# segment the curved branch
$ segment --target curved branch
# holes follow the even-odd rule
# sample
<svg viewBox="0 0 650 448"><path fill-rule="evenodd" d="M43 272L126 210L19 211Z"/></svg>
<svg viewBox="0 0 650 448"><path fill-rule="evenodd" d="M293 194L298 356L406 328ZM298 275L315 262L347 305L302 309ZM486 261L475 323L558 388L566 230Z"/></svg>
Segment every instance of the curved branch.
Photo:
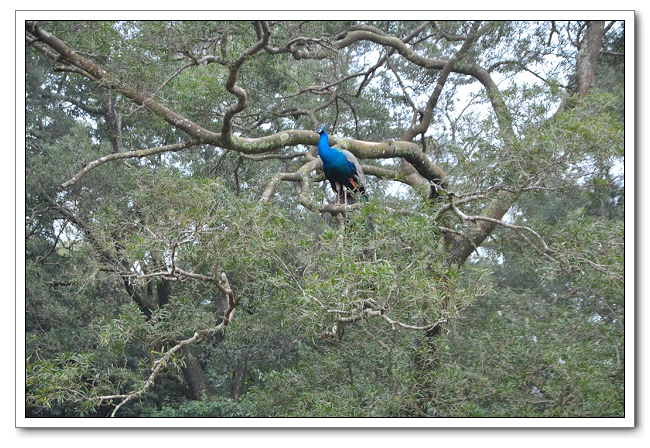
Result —
<svg viewBox="0 0 650 448"><path fill-rule="evenodd" d="M447 175L441 168L430 160L421 150L418 144L406 141L369 142L344 138L330 137L331 144L336 144L338 148L348 150L360 159L371 159L402 158L409 162L418 172L423 177L445 188L447 185Z"/></svg>
<svg viewBox="0 0 650 448"><path fill-rule="evenodd" d="M359 41L369 41L392 48L409 61L421 67L428 69L443 70L449 61L444 59L429 58L416 53L402 39L365 29L352 29L346 32L338 43L338 48L342 49ZM507 107L497 86L487 70L473 64L456 62L449 68L450 72L471 76L480 82L488 92L488 96L498 120L498 123L506 141L514 141L515 134L512 128L512 121L509 115ZM480 35L480 31L475 30L474 35L467 38L465 44L469 45Z"/></svg>
<svg viewBox="0 0 650 448"><path fill-rule="evenodd" d="M494 230L501 221L501 219L515 202L520 193L512 193L500 191L494 199L487 205L483 209L482 216L489 219L480 219L469 220L476 224L466 233L467 238L457 238L451 242L452 246L448 252L448 263L461 266L476 248L480 246L483 242ZM453 198L453 194L448 194L450 204L452 204ZM464 216L458 215L462 218Z"/></svg>
<svg viewBox="0 0 650 448"><path fill-rule="evenodd" d="M532 248L539 254L553 262L557 261L549 255L549 252L556 252L550 249L542 237L534 230L526 226L520 226L507 223L499 219L484 216L472 215L467 215L460 211L453 202L450 204L452 209L461 219L474 222L481 221L501 226L512 230L516 233ZM528 238L523 232L524 230L534 235L539 240L543 247L543 250L541 249Z"/></svg>
<svg viewBox="0 0 650 448"><path fill-rule="evenodd" d="M57 60L65 62L87 74L86 76L93 81L100 82L106 87L119 92L129 99L149 110L180 130L203 143L208 143L218 146L222 146L221 139L219 135L200 126L138 91L129 85L112 78L104 69L90 60L76 53L58 38L42 29L37 22L26 22L26 30L58 53Z"/></svg>
<svg viewBox="0 0 650 448"><path fill-rule="evenodd" d="M196 145L200 142L193 140L188 141L175 144L141 150L117 153L113 153L109 155L101 157L91 162L87 165L71 179L61 184L61 187L65 189L75 184L82 178L92 170L105 163L111 161L129 158L140 158L156 154L167 152L176 152Z"/></svg>
<svg viewBox="0 0 650 448"><path fill-rule="evenodd" d="M305 156L309 153L306 151L301 151L299 152L293 152L289 154L277 154L273 153L260 155L251 155L243 154L242 157L249 160L259 161L263 160L276 159L292 159Z"/></svg>
<svg viewBox="0 0 650 448"><path fill-rule="evenodd" d="M277 173L268 184L259 202L266 202L270 201L277 183L281 181L291 181L300 183L300 193L298 197L298 202L307 209L320 213L328 213L335 217L337 217L345 212L359 208L363 205L361 202L354 203L350 205L338 204L324 204L315 202L310 199L310 184L308 175L313 171L318 170L322 170L322 161L319 159L313 159L305 164L294 173Z"/></svg>
<svg viewBox="0 0 650 448"><path fill-rule="evenodd" d="M240 69L245 62L252 56L259 52L268 44L270 37L270 33L267 22L262 22L257 24L261 30L257 32L261 35L259 41L241 54L237 60L230 66L230 71L225 86L226 90L237 97L237 102L229 106L225 112L221 132L221 139L224 143L228 144L232 143L232 120L235 115L248 107L248 96L245 90L236 84Z"/></svg>
<svg viewBox="0 0 650 448"><path fill-rule="evenodd" d="M287 130L268 136L256 138L239 137L232 135L232 117L247 106L247 95L243 89L235 84L239 70L248 58L262 50L269 40L268 24L263 22L259 24L261 38L256 44L241 54L237 61L231 64L231 71L225 87L238 98L237 102L229 107L224 115L224 124L220 134L207 130L147 96L138 92L131 86L113 79L106 71L92 61L77 54L62 41L44 30L35 22L26 22L26 30L58 53L58 59L81 69L108 88L113 89L162 118L173 126L186 133L193 139L189 142L139 152L121 153L101 158L93 162L80 173L80 178L95 167L110 160L134 156L138 157L161 152L183 149L190 146L205 143L246 154L257 154L266 153L289 146L306 145L317 146L319 136L315 132L299 130ZM360 158L403 158L411 164L420 175L444 188L446 184L446 173L426 157L417 145L410 142L365 142L357 140L332 138L332 143L338 143L341 149L347 149ZM404 41L363 30L357 30L350 33L367 33L387 39L393 39L404 45ZM73 185L77 180L72 179L66 186ZM312 110L309 118L316 119ZM335 101L335 92L330 100Z"/></svg>

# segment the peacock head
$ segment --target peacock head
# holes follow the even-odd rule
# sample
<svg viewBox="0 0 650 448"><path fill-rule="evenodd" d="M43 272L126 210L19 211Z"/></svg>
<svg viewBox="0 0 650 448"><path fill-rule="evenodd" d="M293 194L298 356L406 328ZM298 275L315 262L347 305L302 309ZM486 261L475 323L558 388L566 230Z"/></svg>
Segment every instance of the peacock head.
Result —
<svg viewBox="0 0 650 448"><path fill-rule="evenodd" d="M316 132L320 135L322 135L324 133L326 128L324 124L323 126L322 124L316 128L315 131Z"/></svg>

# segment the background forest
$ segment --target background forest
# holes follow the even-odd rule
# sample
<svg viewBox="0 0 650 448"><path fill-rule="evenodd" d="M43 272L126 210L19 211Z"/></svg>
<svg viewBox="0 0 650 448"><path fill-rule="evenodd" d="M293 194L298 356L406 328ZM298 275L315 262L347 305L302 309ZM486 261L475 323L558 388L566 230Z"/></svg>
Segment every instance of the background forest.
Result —
<svg viewBox="0 0 650 448"><path fill-rule="evenodd" d="M625 22L614 16L605 21L25 21L25 323L26 417L621 417L625 416L624 177ZM368 201L339 206L323 174L315 127L325 124L332 146L355 153L365 172Z"/></svg>

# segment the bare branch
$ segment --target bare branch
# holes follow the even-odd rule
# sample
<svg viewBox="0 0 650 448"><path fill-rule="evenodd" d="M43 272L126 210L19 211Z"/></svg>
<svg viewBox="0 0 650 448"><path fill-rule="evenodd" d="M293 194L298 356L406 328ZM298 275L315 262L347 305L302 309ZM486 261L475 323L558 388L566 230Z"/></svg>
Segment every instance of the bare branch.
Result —
<svg viewBox="0 0 650 448"><path fill-rule="evenodd" d="M512 230L516 233L532 248L539 254L553 262L557 261L548 254L556 251L550 249L542 237L532 229L526 226L519 226L507 223L499 219L484 216L472 215L467 215L460 211L453 202L450 204L452 209L461 219L474 222L477 221L483 221L499 225ZM541 249L528 238L522 231L526 231L534 235L542 245L544 249Z"/></svg>
<svg viewBox="0 0 650 448"><path fill-rule="evenodd" d="M439 319L434 323L426 325L416 325L406 324L398 320L389 317L383 308L376 309L372 306L377 306L376 302L372 300L363 300L364 307L362 311L354 313L350 311L335 309L328 309L324 311L329 314L337 314L336 318L337 322L346 324L358 321L370 317L377 317L389 323L393 329L400 327L408 330L423 331L428 332L441 325L449 322L451 318L448 316ZM325 333L326 336L331 336L331 334ZM345 318L340 316L345 314Z"/></svg>
<svg viewBox="0 0 650 448"><path fill-rule="evenodd" d="M26 22L26 30L32 34L58 53L58 60L77 68L91 80L98 82L110 89L118 91L137 104L143 106L166 121L199 141L220 146L221 142L219 135L204 128L157 102L152 100L149 96L139 92L131 86L121 82L116 79L98 65L75 52L62 41L55 36L45 31L35 22Z"/></svg>
<svg viewBox="0 0 650 448"><path fill-rule="evenodd" d="M415 136L424 133L428 129L432 119L433 113L448 77L458 59L469 50L478 37L478 32L481 22L476 20L472 25L469 35L457 53L447 61L443 66L436 85L428 100L422 115L421 121L417 124L413 123L405 133L401 140L412 141Z"/></svg>
<svg viewBox="0 0 650 448"><path fill-rule="evenodd" d="M390 36L382 32L361 27L361 29L352 29L344 33L338 43L338 49L347 47L360 40L367 40L393 49L406 59L415 64L427 69L444 70L446 65L450 72L472 76L481 83L488 92L488 96L497 117L499 126L505 139L515 141L515 136L512 127L512 121L509 116L508 109L499 90L497 85L491 77L488 71L476 65L467 62L457 63L447 66L449 60L425 57L417 53L402 40L396 37ZM480 35L481 31L474 27L479 22L475 22L470 34L463 44L464 49L459 50L458 56L466 51ZM430 102L436 101L435 91L430 98ZM441 78L438 84L442 85L441 81L445 81ZM417 130L413 135L418 135Z"/></svg>
<svg viewBox="0 0 650 448"><path fill-rule="evenodd" d="M36 259L36 264L41 263L51 255L55 250L56 249L59 242L60 238L66 227L70 219L66 218L61 226L61 227L50 250L46 255L42 256L37 256Z"/></svg>

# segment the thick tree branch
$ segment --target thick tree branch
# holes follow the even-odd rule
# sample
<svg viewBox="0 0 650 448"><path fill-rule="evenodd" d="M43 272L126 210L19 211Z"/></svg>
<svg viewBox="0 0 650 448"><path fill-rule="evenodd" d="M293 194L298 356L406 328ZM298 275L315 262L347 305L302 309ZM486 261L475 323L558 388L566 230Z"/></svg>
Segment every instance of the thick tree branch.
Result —
<svg viewBox="0 0 650 448"><path fill-rule="evenodd" d="M577 61L577 68L578 84L577 93L579 98L584 98L595 84L595 75L596 65L599 58L602 45L602 40L605 33L605 21L589 21L587 25L585 34L579 45Z"/></svg>
<svg viewBox="0 0 650 448"><path fill-rule="evenodd" d="M457 53L444 64L435 87L427 102L427 104L423 112L421 121L417 124L413 124L406 132L402 139L406 141L412 141L416 135L423 134L427 131L430 125L433 113L448 77L452 70L457 60L467 52L478 37L478 31L481 21L475 21L472 25L469 35Z"/></svg>
<svg viewBox="0 0 650 448"><path fill-rule="evenodd" d="M274 153L259 155L251 155L243 154L242 157L249 160L260 161L264 160L277 159L292 159L305 156L309 153L306 151L301 151L299 152L294 152L287 154L278 154Z"/></svg>

